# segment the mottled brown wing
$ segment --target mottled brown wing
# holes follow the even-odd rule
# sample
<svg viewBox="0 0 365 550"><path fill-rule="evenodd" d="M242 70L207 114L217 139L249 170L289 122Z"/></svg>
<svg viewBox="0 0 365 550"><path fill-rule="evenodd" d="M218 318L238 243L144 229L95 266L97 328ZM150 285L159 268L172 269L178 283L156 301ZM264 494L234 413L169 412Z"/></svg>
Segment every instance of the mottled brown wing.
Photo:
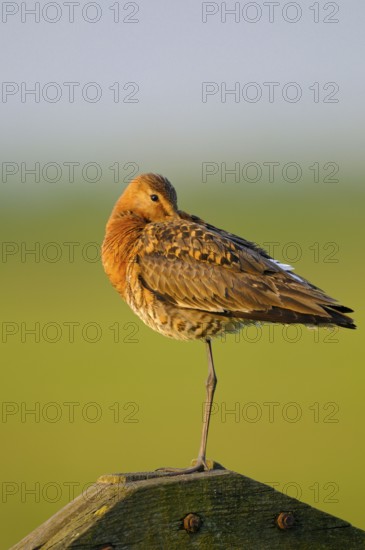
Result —
<svg viewBox="0 0 365 550"><path fill-rule="evenodd" d="M330 323L334 314L347 318L338 312L350 311L306 281L285 271L258 248L246 245L247 241L191 218L187 220L187 215L183 219L168 223L156 223L148 224L143 233L141 250L138 260L141 282L161 299L177 305L182 308L192 308L237 317L288 322L293 322L293 313L311 316L318 316ZM298 318L298 322L304 322Z"/></svg>

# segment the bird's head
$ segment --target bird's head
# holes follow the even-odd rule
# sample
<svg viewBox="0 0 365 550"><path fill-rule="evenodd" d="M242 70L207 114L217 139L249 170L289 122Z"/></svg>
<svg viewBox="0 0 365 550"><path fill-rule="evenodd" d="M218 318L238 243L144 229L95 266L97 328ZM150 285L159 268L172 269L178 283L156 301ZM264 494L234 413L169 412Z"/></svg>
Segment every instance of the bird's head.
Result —
<svg viewBox="0 0 365 550"><path fill-rule="evenodd" d="M114 216L126 211L130 211L151 222L159 222L177 216L177 197L175 189L167 179L160 175L148 173L140 175L131 182L118 200L113 211Z"/></svg>

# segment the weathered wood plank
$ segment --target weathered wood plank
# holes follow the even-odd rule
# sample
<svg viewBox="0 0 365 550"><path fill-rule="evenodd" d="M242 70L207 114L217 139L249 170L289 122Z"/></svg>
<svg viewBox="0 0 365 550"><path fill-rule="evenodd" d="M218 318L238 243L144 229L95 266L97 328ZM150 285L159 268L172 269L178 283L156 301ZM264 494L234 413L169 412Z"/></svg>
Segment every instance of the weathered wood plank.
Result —
<svg viewBox="0 0 365 550"><path fill-rule="evenodd" d="M91 487L86 496L79 496L16 545L10 550L87 550L187 549L258 550L303 550L307 549L350 550L365 549L365 532L353 527L348 523L283 494L266 485L230 471L220 469L201 473L172 477L156 472L121 474L103 476ZM279 528L277 518L283 512L289 514L280 516L279 524L284 528ZM184 520L189 514L194 515Z"/></svg>

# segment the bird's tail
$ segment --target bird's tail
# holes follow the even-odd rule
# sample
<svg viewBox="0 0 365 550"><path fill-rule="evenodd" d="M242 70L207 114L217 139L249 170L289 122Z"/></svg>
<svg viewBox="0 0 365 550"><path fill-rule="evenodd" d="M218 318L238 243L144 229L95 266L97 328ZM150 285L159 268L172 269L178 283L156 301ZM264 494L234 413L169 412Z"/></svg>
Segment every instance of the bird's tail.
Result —
<svg viewBox="0 0 365 550"><path fill-rule="evenodd" d="M268 312L252 311L248 313L236 311L231 313L231 317L246 319L286 324L303 324L309 326L332 326L334 325L350 329L356 329L355 321L346 314L354 310L341 305L326 305L321 306L324 311L324 315L302 313L287 309L278 307L272 307Z"/></svg>

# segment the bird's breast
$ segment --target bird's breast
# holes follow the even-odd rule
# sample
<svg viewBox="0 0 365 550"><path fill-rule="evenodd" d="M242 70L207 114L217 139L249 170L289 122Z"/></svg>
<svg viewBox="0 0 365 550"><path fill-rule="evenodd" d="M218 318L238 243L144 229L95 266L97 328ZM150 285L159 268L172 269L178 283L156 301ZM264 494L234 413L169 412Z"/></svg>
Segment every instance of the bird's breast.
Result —
<svg viewBox="0 0 365 550"><path fill-rule="evenodd" d="M130 276L129 266L135 265L138 260L138 251L140 247L140 238L144 225L142 221L135 217L113 217L108 221L105 237L102 246L102 261L104 269L112 284L125 300Z"/></svg>

